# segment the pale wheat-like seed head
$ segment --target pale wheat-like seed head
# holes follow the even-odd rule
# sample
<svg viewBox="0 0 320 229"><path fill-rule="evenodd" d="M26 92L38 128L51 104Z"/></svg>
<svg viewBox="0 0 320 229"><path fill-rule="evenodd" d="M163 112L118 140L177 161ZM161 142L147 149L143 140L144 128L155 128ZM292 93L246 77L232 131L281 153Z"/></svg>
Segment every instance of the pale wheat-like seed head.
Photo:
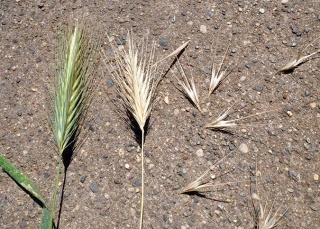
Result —
<svg viewBox="0 0 320 229"><path fill-rule="evenodd" d="M127 39L128 48L127 50L122 47L118 48L113 47L114 50L117 68L114 72L117 83L118 83L120 95L125 103L126 107L132 114L139 125L140 129L143 130L145 126L146 122L150 115L154 101L156 88L160 79L157 72L157 66L155 58L155 47L154 43L149 51L147 39L143 41L140 48L135 44L129 32L127 38Z"/></svg>
<svg viewBox="0 0 320 229"><path fill-rule="evenodd" d="M95 44L83 27L82 25L77 24L73 31L67 30L62 44L58 59L59 62L56 70L57 82L57 86L54 97L54 114L52 118L54 135L56 140L60 156L72 141L75 134L76 134L82 119L84 118L84 113L91 89L95 65L97 61L97 52Z"/></svg>

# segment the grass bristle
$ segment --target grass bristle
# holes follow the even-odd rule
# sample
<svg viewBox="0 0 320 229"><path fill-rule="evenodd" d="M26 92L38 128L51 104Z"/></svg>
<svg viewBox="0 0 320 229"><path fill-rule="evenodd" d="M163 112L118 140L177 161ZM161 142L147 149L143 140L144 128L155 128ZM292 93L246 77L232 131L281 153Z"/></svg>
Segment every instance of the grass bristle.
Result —
<svg viewBox="0 0 320 229"><path fill-rule="evenodd" d="M90 93L96 59L97 50L94 49L93 43L88 33L84 30L83 26L76 25L73 31L70 30L66 31L65 38L61 48L59 59L59 64L57 70L58 84L55 94L53 124L53 130L60 155L61 155L71 142L78 129L82 119Z"/></svg>

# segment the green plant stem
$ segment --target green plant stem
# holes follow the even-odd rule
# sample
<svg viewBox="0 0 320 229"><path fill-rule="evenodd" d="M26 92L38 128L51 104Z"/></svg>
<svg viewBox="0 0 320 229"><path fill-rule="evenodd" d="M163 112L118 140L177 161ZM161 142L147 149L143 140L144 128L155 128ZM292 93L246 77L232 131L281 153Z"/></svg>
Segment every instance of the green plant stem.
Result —
<svg viewBox="0 0 320 229"><path fill-rule="evenodd" d="M144 131L142 128L141 132L142 132L141 151L141 180L142 184L141 189L141 200L140 217L140 227L138 228L142 229L143 227L143 220L144 202L144 139Z"/></svg>
<svg viewBox="0 0 320 229"><path fill-rule="evenodd" d="M59 161L58 161L56 177L55 187L53 195L53 197L51 205L52 206L51 208L50 225L50 229L53 228L53 221L55 210L55 205L57 196L58 188L59 188L60 174L62 158L60 157L59 156Z"/></svg>

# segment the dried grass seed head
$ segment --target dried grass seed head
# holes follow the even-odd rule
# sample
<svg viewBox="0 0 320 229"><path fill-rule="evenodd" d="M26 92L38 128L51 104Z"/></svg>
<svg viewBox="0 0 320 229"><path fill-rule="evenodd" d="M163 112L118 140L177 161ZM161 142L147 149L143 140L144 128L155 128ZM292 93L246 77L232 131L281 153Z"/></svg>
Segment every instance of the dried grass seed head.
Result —
<svg viewBox="0 0 320 229"><path fill-rule="evenodd" d="M128 33L127 40L128 47L127 50L121 46L119 47L113 47L117 66L114 72L117 83L118 83L120 95L124 102L127 108L132 114L139 125L140 129L143 130L147 120L150 115L153 105L155 97L155 92L160 79L157 72L157 66L155 56L155 43L152 44L150 50L148 50L148 40L144 39L140 47L135 43L130 33Z"/></svg>
<svg viewBox="0 0 320 229"><path fill-rule="evenodd" d="M285 66L280 69L277 73L287 72L292 70L296 68L301 64L305 62L311 57L316 54L320 52L320 49L317 50L308 55L302 56L302 52L304 51L317 40L320 38L320 37L318 37L315 39L307 45L300 51L298 53L295 58L288 62Z"/></svg>
<svg viewBox="0 0 320 229"><path fill-rule="evenodd" d="M212 66L211 77L209 88L208 98L213 92L214 92L221 83L223 79L224 79L229 75L227 72L230 65L224 70L222 70L222 67L226 58L226 56L230 47L230 42L223 57L218 68L217 69L215 65L213 60L212 62Z"/></svg>
<svg viewBox="0 0 320 229"><path fill-rule="evenodd" d="M183 90L181 90L185 95L185 96L191 100L193 104L200 112L202 111L200 103L199 97L192 74L191 73L191 78L188 78L178 58L177 57L178 69L178 70L181 76L182 80L176 76L177 79Z"/></svg>

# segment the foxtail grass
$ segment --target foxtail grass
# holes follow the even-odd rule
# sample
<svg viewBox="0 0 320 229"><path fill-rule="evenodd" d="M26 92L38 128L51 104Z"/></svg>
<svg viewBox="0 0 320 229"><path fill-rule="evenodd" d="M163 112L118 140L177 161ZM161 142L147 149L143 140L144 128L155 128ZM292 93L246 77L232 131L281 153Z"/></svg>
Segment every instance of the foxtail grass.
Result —
<svg viewBox="0 0 320 229"><path fill-rule="evenodd" d="M54 105L52 119L52 128L56 143L58 154L58 163L57 167L56 180L51 209L51 222L53 222L56 201L60 176L61 165L63 161L64 154L69 146L75 143L79 133L80 127L84 119L84 115L87 107L91 91L95 67L95 63L97 62L97 55L96 44L84 27L84 25L77 24L73 29L69 28L65 32L58 56L56 72L57 82L54 97Z"/></svg>

